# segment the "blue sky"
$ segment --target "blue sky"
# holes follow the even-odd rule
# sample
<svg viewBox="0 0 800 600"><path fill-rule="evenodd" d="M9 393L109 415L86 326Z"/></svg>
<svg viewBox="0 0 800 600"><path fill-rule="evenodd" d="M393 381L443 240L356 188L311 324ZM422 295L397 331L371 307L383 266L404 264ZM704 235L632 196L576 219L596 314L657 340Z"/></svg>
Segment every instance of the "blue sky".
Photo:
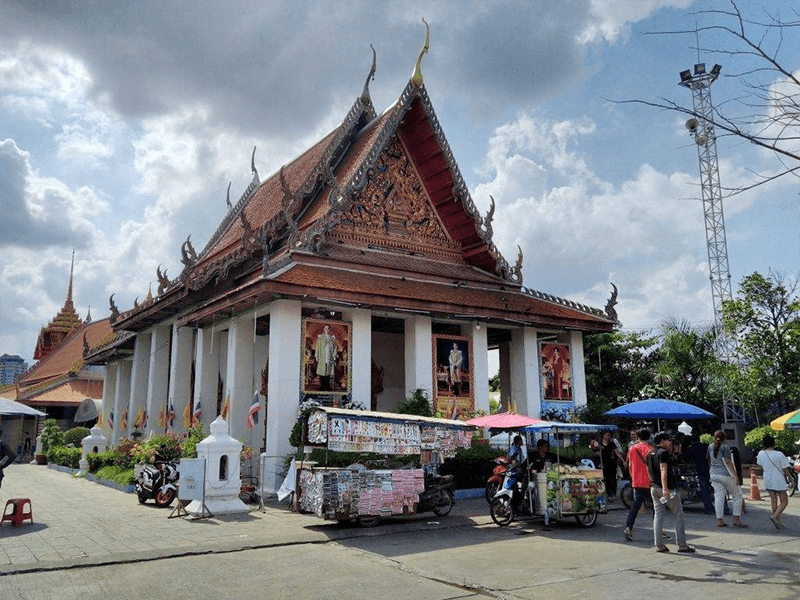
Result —
<svg viewBox="0 0 800 600"><path fill-rule="evenodd" d="M674 0L603 0L432 2L311 1L82 3L33 1L0 3L0 313L0 353L18 354L31 361L38 331L60 310L66 295L71 254L75 250L74 302L81 316L106 317L111 293L123 311L145 297L160 265L172 279L180 273L180 245L190 234L196 248L202 248L226 212L225 191L230 180L234 202L250 182L250 152L257 145L256 165L263 179L337 125L361 90L371 63L370 43L377 50L377 73L369 88L379 113L398 97L410 75L424 36L423 15L431 26L430 53L422 60L425 84L476 205L486 212L491 194L496 202L494 242L512 264L523 247L525 286L603 308L613 281L619 288L618 314L625 330L656 327L671 315L702 325L713 319L696 149L677 114L613 100L672 100L689 106L691 93L678 85L678 73L697 62L695 35L646 35L657 32L694 29L709 23L708 8L730 9L730 2ZM786 177L724 201L733 288L752 271L800 273L800 206L795 179ZM735 187L781 169L774 156L733 138L718 139L722 186ZM702 62L723 64L723 75L711 90L715 105L730 105L745 93L740 80L729 76L747 68L741 57L702 54ZM788 36L781 51L785 66L796 72L800 55L794 36ZM790 11L783 2L740 2L748 11ZM715 48L731 42L718 35L704 34L700 46Z"/></svg>

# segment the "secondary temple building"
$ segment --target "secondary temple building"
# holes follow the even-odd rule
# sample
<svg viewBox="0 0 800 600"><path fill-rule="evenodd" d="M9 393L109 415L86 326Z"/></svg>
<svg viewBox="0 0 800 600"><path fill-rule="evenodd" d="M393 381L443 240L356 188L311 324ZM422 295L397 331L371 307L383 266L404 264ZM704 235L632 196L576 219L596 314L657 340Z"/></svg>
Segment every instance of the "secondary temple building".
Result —
<svg viewBox="0 0 800 600"><path fill-rule="evenodd" d="M301 409L319 404L393 412L399 401L422 389L443 416L464 416L479 408L488 412L488 352L498 348L503 405L536 417L547 403L566 408L586 404L581 335L613 329L615 315L523 287L522 252L511 266L492 243L493 206L485 217L477 212L422 82L421 53L412 77L394 104L378 116L368 93L375 62L362 91L339 126L272 176L262 181L251 159L253 180L199 253L188 238L182 247L182 273L172 281L158 270L158 294L121 313L110 299L115 339L90 349L86 360L107 365L102 412L104 432L113 445L123 437L184 430L193 422L208 424L221 415L228 421L231 436L265 452L271 479L291 450L288 437ZM266 481L263 485L274 490L280 482Z"/></svg>

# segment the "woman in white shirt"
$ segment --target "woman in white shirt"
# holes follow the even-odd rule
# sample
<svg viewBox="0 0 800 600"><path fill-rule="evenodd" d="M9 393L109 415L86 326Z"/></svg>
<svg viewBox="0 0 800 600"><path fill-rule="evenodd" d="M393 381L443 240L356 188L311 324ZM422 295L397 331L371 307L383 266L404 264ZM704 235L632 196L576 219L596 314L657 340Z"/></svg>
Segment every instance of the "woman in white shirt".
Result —
<svg viewBox="0 0 800 600"><path fill-rule="evenodd" d="M762 467L764 485L771 499L772 514L770 518L777 530L785 528L780 518L788 503L788 494L787 494L790 463L787 457L781 452L774 449L775 441L773 436L766 434L763 439L764 449L759 452L756 459L757 464Z"/></svg>

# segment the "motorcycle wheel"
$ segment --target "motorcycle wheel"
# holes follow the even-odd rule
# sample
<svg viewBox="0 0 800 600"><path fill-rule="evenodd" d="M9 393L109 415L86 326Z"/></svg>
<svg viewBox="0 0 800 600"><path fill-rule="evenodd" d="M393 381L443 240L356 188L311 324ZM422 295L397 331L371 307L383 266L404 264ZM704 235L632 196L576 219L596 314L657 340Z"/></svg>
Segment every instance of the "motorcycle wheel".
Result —
<svg viewBox="0 0 800 600"><path fill-rule="evenodd" d="M509 497L505 496L496 499L492 502L490 512L493 521L500 526L506 526L510 524L514 516L514 510Z"/></svg>
<svg viewBox="0 0 800 600"><path fill-rule="evenodd" d="M487 502L491 504L496 494L499 490L502 482L487 482L485 490L485 497Z"/></svg>
<svg viewBox="0 0 800 600"><path fill-rule="evenodd" d="M155 496L155 502L157 506L162 507L168 507L173 501L175 497L175 493L173 489L169 489L165 491L158 491Z"/></svg>
<svg viewBox="0 0 800 600"><path fill-rule="evenodd" d="M145 504L147 500L149 497L148 495L144 493L140 493L139 495L138 493L138 500L140 504Z"/></svg>
<svg viewBox="0 0 800 600"><path fill-rule="evenodd" d="M575 515L575 519L578 524L584 527L588 528L594 526L597 520L597 512L589 512L581 515Z"/></svg>
<svg viewBox="0 0 800 600"><path fill-rule="evenodd" d="M358 521L361 526L366 528L373 527L379 524L381 520L381 516L362 516L358 518Z"/></svg>
<svg viewBox="0 0 800 600"><path fill-rule="evenodd" d="M788 488L787 492L789 496L794 496L797 490L798 484L798 474L792 470L790 473L790 484Z"/></svg>
<svg viewBox="0 0 800 600"><path fill-rule="evenodd" d="M452 494L446 490L442 490L439 497L431 510L438 516L446 516L452 509L454 501Z"/></svg>

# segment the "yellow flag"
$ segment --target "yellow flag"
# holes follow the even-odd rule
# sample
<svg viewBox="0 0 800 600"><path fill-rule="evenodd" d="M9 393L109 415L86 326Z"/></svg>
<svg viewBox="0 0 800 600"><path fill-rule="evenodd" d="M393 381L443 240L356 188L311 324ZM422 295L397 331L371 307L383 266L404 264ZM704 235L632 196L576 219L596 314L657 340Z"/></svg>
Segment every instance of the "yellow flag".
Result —
<svg viewBox="0 0 800 600"><path fill-rule="evenodd" d="M191 405L192 405L191 401L187 401L186 406L183 413L183 426L186 430L191 427Z"/></svg>
<svg viewBox="0 0 800 600"><path fill-rule="evenodd" d="M227 420L229 411L230 411L230 397L231 396L227 395L223 404L220 415L222 418Z"/></svg>

